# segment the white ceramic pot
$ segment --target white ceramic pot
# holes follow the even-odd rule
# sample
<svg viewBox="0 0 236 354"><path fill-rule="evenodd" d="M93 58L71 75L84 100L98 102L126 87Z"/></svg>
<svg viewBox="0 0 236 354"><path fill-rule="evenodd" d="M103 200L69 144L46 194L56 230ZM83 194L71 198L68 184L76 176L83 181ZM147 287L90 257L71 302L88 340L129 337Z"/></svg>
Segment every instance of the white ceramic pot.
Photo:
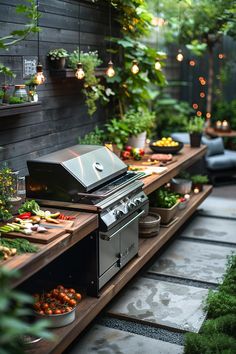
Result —
<svg viewBox="0 0 236 354"><path fill-rule="evenodd" d="M127 144L128 145L132 146L134 148L142 148L142 150L145 146L146 138L146 132L143 132L137 135L138 136L133 136L129 137Z"/></svg>

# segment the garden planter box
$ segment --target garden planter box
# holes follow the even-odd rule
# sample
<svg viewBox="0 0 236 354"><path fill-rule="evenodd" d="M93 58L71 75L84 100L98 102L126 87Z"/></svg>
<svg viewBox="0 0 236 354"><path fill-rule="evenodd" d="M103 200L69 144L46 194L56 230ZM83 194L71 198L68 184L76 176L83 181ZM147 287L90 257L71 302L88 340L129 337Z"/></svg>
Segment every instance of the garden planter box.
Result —
<svg viewBox="0 0 236 354"><path fill-rule="evenodd" d="M179 202L178 202L171 208L164 208L154 207L150 207L150 212L156 213L160 215L161 217L161 224L168 224L175 216L178 210L178 206Z"/></svg>

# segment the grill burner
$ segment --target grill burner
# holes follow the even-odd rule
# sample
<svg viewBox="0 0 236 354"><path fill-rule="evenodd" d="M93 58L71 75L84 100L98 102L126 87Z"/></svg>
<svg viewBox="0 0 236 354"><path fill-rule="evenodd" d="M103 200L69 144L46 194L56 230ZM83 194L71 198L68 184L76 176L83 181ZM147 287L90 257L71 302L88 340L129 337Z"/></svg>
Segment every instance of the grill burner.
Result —
<svg viewBox="0 0 236 354"><path fill-rule="evenodd" d="M94 237L89 237L87 253L94 252L97 260L90 271L92 279L88 285L88 293L97 295L102 286L138 253L138 218L148 212L148 198L142 190L143 182L139 180L144 174L143 173L127 172L127 166L107 148L99 146L76 145L71 148L65 149L28 162L29 176L27 180L27 197L36 199L43 205L84 210L98 213L99 219L99 228Z"/></svg>

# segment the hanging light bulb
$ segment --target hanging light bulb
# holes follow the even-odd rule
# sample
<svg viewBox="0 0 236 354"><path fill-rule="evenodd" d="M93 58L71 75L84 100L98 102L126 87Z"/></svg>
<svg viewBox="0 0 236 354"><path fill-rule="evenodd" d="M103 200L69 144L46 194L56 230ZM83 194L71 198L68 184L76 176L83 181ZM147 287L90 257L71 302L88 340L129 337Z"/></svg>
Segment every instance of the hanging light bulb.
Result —
<svg viewBox="0 0 236 354"><path fill-rule="evenodd" d="M159 60L160 59L156 59L155 65L155 69L160 71L161 69L161 64Z"/></svg>
<svg viewBox="0 0 236 354"><path fill-rule="evenodd" d="M180 62L182 62L184 58L183 53L182 55L182 50L180 49L179 48L178 53L176 57L176 60Z"/></svg>
<svg viewBox="0 0 236 354"><path fill-rule="evenodd" d="M138 61L137 60L133 60L133 65L132 63L131 71L133 74L137 74L139 71L140 70L138 65Z"/></svg>
<svg viewBox="0 0 236 354"><path fill-rule="evenodd" d="M77 69L75 73L76 78L80 80L84 78L85 76L85 72L84 72L82 63L79 62L77 65Z"/></svg>
<svg viewBox="0 0 236 354"><path fill-rule="evenodd" d="M108 67L106 71L106 75L111 78L112 77L116 76L115 75L115 72L113 64L114 63L110 60L108 63Z"/></svg>
<svg viewBox="0 0 236 354"><path fill-rule="evenodd" d="M38 85L39 85L43 84L46 80L46 79L43 73L43 68L41 64L38 64L36 68L36 73L34 79L37 84Z"/></svg>

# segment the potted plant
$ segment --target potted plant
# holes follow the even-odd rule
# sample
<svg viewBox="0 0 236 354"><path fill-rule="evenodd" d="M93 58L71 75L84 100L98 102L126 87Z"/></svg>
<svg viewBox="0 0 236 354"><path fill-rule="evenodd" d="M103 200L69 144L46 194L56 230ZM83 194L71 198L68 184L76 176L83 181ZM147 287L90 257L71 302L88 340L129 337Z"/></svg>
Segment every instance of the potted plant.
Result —
<svg viewBox="0 0 236 354"><path fill-rule="evenodd" d="M8 103L11 104L21 104L26 102L22 97L10 96L8 100Z"/></svg>
<svg viewBox="0 0 236 354"><path fill-rule="evenodd" d="M151 194L150 197L150 204L151 206L150 211L159 214L161 217L161 223L164 224L168 224L175 216L178 210L178 203L179 205L178 197L176 194L164 188L161 188Z"/></svg>
<svg viewBox="0 0 236 354"><path fill-rule="evenodd" d="M3 103L4 91L0 89L0 104L2 104Z"/></svg>
<svg viewBox="0 0 236 354"><path fill-rule="evenodd" d="M31 78L26 81L25 80L25 84L28 88L28 92L29 98L31 102L37 102L38 100L38 95L36 91L38 83L37 82L35 78L35 76L32 76Z"/></svg>
<svg viewBox="0 0 236 354"><path fill-rule="evenodd" d="M82 137L79 137L78 139L78 143L84 145L101 145L103 144L104 136L104 131L96 126L94 130L84 135L86 136Z"/></svg>
<svg viewBox="0 0 236 354"><path fill-rule="evenodd" d="M65 67L66 62L66 58L69 56L67 51L66 50L62 48L57 48L59 49L56 49L49 51L47 55L50 61L51 67L54 69L59 70L63 70Z"/></svg>
<svg viewBox="0 0 236 354"><path fill-rule="evenodd" d="M155 117L155 114L151 112L147 109L141 108L143 107L138 107L137 109L131 108L126 112L123 118L128 128L129 132L129 138L127 143L134 148L144 148L147 134L153 126Z"/></svg>
<svg viewBox="0 0 236 354"><path fill-rule="evenodd" d="M190 120L188 127L188 129L190 136L190 146L193 147L200 147L201 143L202 133L204 125L205 122L203 118L196 116Z"/></svg>
<svg viewBox="0 0 236 354"><path fill-rule="evenodd" d="M128 140L129 134L129 128L125 120L113 118L105 125L107 130L106 136L106 140L111 143L113 144L113 152L114 152L119 156L124 147Z"/></svg>
<svg viewBox="0 0 236 354"><path fill-rule="evenodd" d="M209 179L208 180L208 176L204 175L202 175L198 174L200 175L195 175L191 176L192 184L192 189L197 195L197 193L202 191L203 189L203 185L208 183Z"/></svg>

